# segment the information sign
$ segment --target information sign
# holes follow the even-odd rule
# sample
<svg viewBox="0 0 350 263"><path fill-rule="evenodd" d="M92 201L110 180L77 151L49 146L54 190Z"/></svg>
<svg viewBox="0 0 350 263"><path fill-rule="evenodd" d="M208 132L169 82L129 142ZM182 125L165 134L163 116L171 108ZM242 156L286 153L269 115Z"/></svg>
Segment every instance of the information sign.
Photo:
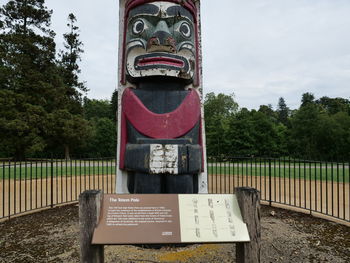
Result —
<svg viewBox="0 0 350 263"><path fill-rule="evenodd" d="M104 195L99 223L94 232L92 244L141 244L184 243L229 242L249 242L249 237L246 225L242 219L237 200L235 195L223 194L134 194L130 195Z"/></svg>

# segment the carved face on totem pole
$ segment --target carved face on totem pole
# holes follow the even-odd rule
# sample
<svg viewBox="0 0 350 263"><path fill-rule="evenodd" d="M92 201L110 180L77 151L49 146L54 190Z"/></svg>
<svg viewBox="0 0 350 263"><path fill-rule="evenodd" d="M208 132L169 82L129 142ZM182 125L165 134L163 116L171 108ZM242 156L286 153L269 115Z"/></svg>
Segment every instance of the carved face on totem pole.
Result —
<svg viewBox="0 0 350 263"><path fill-rule="evenodd" d="M184 80L188 83L192 82L195 76L196 66L196 30L195 19L192 13L182 5L176 3L163 1L151 2L140 5L130 10L126 21L127 25L125 44L125 63L127 79L131 82L137 82L141 78L155 76L166 76L178 78Z"/></svg>
<svg viewBox="0 0 350 263"><path fill-rule="evenodd" d="M162 1L148 0L120 0L121 17L123 22L121 29L119 55L121 56L119 68L120 76L119 95L120 101L118 121L118 156L117 193L207 193L207 182L205 165L206 161L205 154L204 129L199 89L200 69L199 54L200 49L199 38L199 0L166 0Z"/></svg>

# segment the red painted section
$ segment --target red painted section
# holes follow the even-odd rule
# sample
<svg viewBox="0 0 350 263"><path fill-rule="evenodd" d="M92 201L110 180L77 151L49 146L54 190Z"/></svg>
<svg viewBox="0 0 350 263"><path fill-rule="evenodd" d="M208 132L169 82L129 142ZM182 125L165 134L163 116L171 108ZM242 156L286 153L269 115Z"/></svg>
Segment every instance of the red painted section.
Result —
<svg viewBox="0 0 350 263"><path fill-rule="evenodd" d="M193 84L196 86L200 86L199 67L199 32L197 20L197 15L198 11L196 6L193 2L189 1L184 2L183 0L162 0L168 2L176 3L181 5L187 9L192 13L194 19L195 31L196 58L196 70ZM143 4L153 2L157 2L161 0L130 0L126 4L125 8L124 19L124 26L123 43L122 58L122 66L120 80L121 84L125 85L126 83L125 67L126 59L126 39L127 23L130 10L135 7Z"/></svg>
<svg viewBox="0 0 350 263"><path fill-rule="evenodd" d="M184 67L184 62L181 60L172 58L160 57L154 57L150 58L146 58L139 61L138 64L139 66L156 65L168 65L177 67L182 68Z"/></svg>
<svg viewBox="0 0 350 263"><path fill-rule="evenodd" d="M147 137L159 139L164 138L168 139L181 137L191 130L199 120L200 114L200 100L197 91L191 90L182 103L177 109L172 112L161 114L157 114L152 112L146 108L138 97L133 93L131 89L126 89L122 99L122 111L126 116L127 120L141 133Z"/></svg>
<svg viewBox="0 0 350 263"><path fill-rule="evenodd" d="M135 94L129 88L124 91L122 99L122 109L120 155L120 169L124 169L124 158L127 141L127 121L131 123L136 130L145 136L156 139L174 139L186 135L200 120L200 98L195 90L191 90L182 103L177 109L172 112L161 114L154 113L147 109ZM200 132L200 142L202 145L201 132Z"/></svg>

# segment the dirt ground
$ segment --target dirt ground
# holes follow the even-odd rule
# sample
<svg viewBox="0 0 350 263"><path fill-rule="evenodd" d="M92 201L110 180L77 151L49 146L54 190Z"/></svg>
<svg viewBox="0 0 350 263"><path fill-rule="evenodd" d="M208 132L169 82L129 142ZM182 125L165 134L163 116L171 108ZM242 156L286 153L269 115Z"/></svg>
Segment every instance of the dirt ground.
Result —
<svg viewBox="0 0 350 263"><path fill-rule="evenodd" d="M262 206L262 247L261 252L262 262L350 262L350 227L330 222L307 215L265 206ZM79 250L78 209L77 204L56 208L25 216L19 217L0 223L0 262L79 262ZM152 249L133 246L105 246L105 262L120 262L124 263L153 262L235 262L235 249L233 244L203 244L201 245L191 245L184 247L176 247L166 246L159 249Z"/></svg>

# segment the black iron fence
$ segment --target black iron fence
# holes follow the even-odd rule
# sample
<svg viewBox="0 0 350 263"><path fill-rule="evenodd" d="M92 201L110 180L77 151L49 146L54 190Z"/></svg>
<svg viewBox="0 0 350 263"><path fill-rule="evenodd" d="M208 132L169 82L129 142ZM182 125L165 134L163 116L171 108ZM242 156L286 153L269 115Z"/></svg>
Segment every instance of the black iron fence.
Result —
<svg viewBox="0 0 350 263"><path fill-rule="evenodd" d="M24 162L9 162L3 161L0 166L0 219L7 218L16 215L31 211L60 205L77 201L81 192L91 189L103 189L104 193L114 193L115 185L115 172L116 170L114 158L93 158L89 159L76 159L72 160L52 159L33 160Z"/></svg>
<svg viewBox="0 0 350 263"><path fill-rule="evenodd" d="M264 158L251 158L233 157L231 158L208 158L208 187L209 193L233 193L235 187L246 186L257 188L261 193L261 199L271 205L276 204L303 209L312 213L318 213L350 223L350 194L349 183L350 179L348 162L322 162L305 160ZM115 193L115 179L116 163L114 158L93 158L91 159L77 159L68 161L60 159L46 159L23 162L0 161L0 219L4 219L27 212L77 201L80 193L89 189L101 189L106 193Z"/></svg>
<svg viewBox="0 0 350 263"><path fill-rule="evenodd" d="M232 157L224 160L217 158L210 158L208 161L208 184L210 193L233 193L235 187L248 186L258 189L261 193L261 200L266 202L271 205L276 204L284 206L299 208L312 213L316 213L335 218L346 222L350 222L350 215L349 162L325 162L284 158L253 158Z"/></svg>

